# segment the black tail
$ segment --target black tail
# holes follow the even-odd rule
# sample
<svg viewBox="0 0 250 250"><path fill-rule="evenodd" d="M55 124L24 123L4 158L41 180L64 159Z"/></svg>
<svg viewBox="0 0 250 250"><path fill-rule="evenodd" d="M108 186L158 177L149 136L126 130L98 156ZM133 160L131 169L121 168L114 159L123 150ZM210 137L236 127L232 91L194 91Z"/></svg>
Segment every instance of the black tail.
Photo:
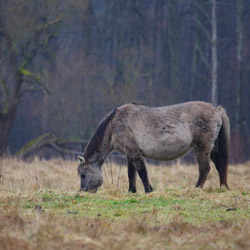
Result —
<svg viewBox="0 0 250 250"><path fill-rule="evenodd" d="M225 185L228 189L227 178L229 159L229 152L230 132L230 125L228 117L225 110L220 106L218 106L217 109L219 112L221 116L222 120L222 125L217 138L215 142L215 145L211 153L211 158L214 163L219 174L220 180L220 185Z"/></svg>

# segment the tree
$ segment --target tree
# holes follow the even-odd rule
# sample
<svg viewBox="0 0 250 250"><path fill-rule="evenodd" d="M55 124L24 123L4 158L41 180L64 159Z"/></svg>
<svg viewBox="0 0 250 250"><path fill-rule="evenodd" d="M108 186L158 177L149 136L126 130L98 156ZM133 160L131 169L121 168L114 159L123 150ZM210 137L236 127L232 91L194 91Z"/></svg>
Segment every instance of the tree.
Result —
<svg viewBox="0 0 250 250"><path fill-rule="evenodd" d="M215 105L217 105L218 101L218 88L217 84L218 74L218 64L217 45L217 24L216 5L216 0L211 0L212 5L211 14L211 30L212 34L211 45L212 65L211 74L211 102Z"/></svg>
<svg viewBox="0 0 250 250"><path fill-rule="evenodd" d="M168 38L169 54L170 83L173 89L179 89L179 46L180 26L180 16L178 12L179 2L180 1L174 0L170 0L168 3L168 24L167 29L168 33L167 34Z"/></svg>
<svg viewBox="0 0 250 250"><path fill-rule="evenodd" d="M237 3L237 82L236 101L236 112L235 116L236 124L236 133L238 133L242 122L242 92L243 78L242 59L243 51L242 53L243 39L243 17L244 5L243 0L238 0Z"/></svg>
<svg viewBox="0 0 250 250"><path fill-rule="evenodd" d="M8 138L17 113L17 109L23 99L29 94L33 92L42 90L49 91L46 87L42 80L38 70L35 65L35 59L42 56L55 34L54 26L61 20L61 15L52 15L52 19L47 17L50 10L54 10L55 1L37 1L27 0L23 1L17 0L11 0L3 4L1 0L0 27L0 44L1 48L0 75L0 85L1 89L0 100L0 154L4 156L7 152Z"/></svg>

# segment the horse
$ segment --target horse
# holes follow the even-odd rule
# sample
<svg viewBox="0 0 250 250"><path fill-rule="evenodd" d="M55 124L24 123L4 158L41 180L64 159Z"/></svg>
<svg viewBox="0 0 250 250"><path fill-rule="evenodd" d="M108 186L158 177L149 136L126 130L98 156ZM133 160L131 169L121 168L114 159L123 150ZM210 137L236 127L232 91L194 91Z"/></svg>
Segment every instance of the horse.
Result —
<svg viewBox="0 0 250 250"><path fill-rule="evenodd" d="M144 160L144 157L156 160L167 161L179 158L185 154L193 148L195 153L199 168L199 176L196 186L202 188L207 178L210 168L210 159L212 160L219 174L220 186L224 186L228 189L227 179L229 152L229 134L230 126L228 117L225 110L222 106L213 106L212 104L200 101L193 101L173 105L160 107L150 107L141 105L134 103L128 103L116 108L104 117L97 127L84 150L83 155L78 155L78 174L80 178L80 191L85 191L96 192L103 182L102 164L108 155L114 150L126 155L128 166L129 192L136 193L136 172L137 172L143 184L146 193L154 191L153 190L149 180Z"/></svg>

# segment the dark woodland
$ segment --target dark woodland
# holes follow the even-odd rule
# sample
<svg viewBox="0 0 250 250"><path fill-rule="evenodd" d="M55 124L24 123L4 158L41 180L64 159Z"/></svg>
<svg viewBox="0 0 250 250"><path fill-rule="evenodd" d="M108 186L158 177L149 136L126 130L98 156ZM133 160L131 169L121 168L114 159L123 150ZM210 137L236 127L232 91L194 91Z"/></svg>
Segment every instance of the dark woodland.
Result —
<svg viewBox="0 0 250 250"><path fill-rule="evenodd" d="M231 126L231 148L230 157L232 163L247 161L250 157L250 97L250 0L81 0L0 0L0 155L16 155L27 142L44 138L48 135L54 135L50 145L62 145L64 140L84 143L91 135L99 122L108 112L125 103L133 102L150 106L163 106L187 101L200 100L223 106L227 110ZM82 151L81 145L73 143L64 147L64 151Z"/></svg>

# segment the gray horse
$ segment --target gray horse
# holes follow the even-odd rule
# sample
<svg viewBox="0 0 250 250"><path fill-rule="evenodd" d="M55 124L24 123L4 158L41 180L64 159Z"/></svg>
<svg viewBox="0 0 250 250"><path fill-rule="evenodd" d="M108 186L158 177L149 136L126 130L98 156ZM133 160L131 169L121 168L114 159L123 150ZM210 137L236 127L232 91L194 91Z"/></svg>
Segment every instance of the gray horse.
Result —
<svg viewBox="0 0 250 250"><path fill-rule="evenodd" d="M199 167L199 176L196 187L203 187L210 169L210 158L214 163L219 174L220 184L228 188L227 179L229 144L229 120L225 111L221 106L215 107L208 103L197 101L168 106L160 107L148 107L132 103L121 106L115 109L104 118L99 124L86 147L83 156L78 156L79 164L78 169L78 173L81 179L80 190L95 192L103 184L102 164L109 153L114 150L127 155L128 165L129 191L136 192L136 172L138 172L144 186L145 192L151 192L152 188L149 181L146 168L143 157L166 161L175 159L185 154L192 148L194 149Z"/></svg>

